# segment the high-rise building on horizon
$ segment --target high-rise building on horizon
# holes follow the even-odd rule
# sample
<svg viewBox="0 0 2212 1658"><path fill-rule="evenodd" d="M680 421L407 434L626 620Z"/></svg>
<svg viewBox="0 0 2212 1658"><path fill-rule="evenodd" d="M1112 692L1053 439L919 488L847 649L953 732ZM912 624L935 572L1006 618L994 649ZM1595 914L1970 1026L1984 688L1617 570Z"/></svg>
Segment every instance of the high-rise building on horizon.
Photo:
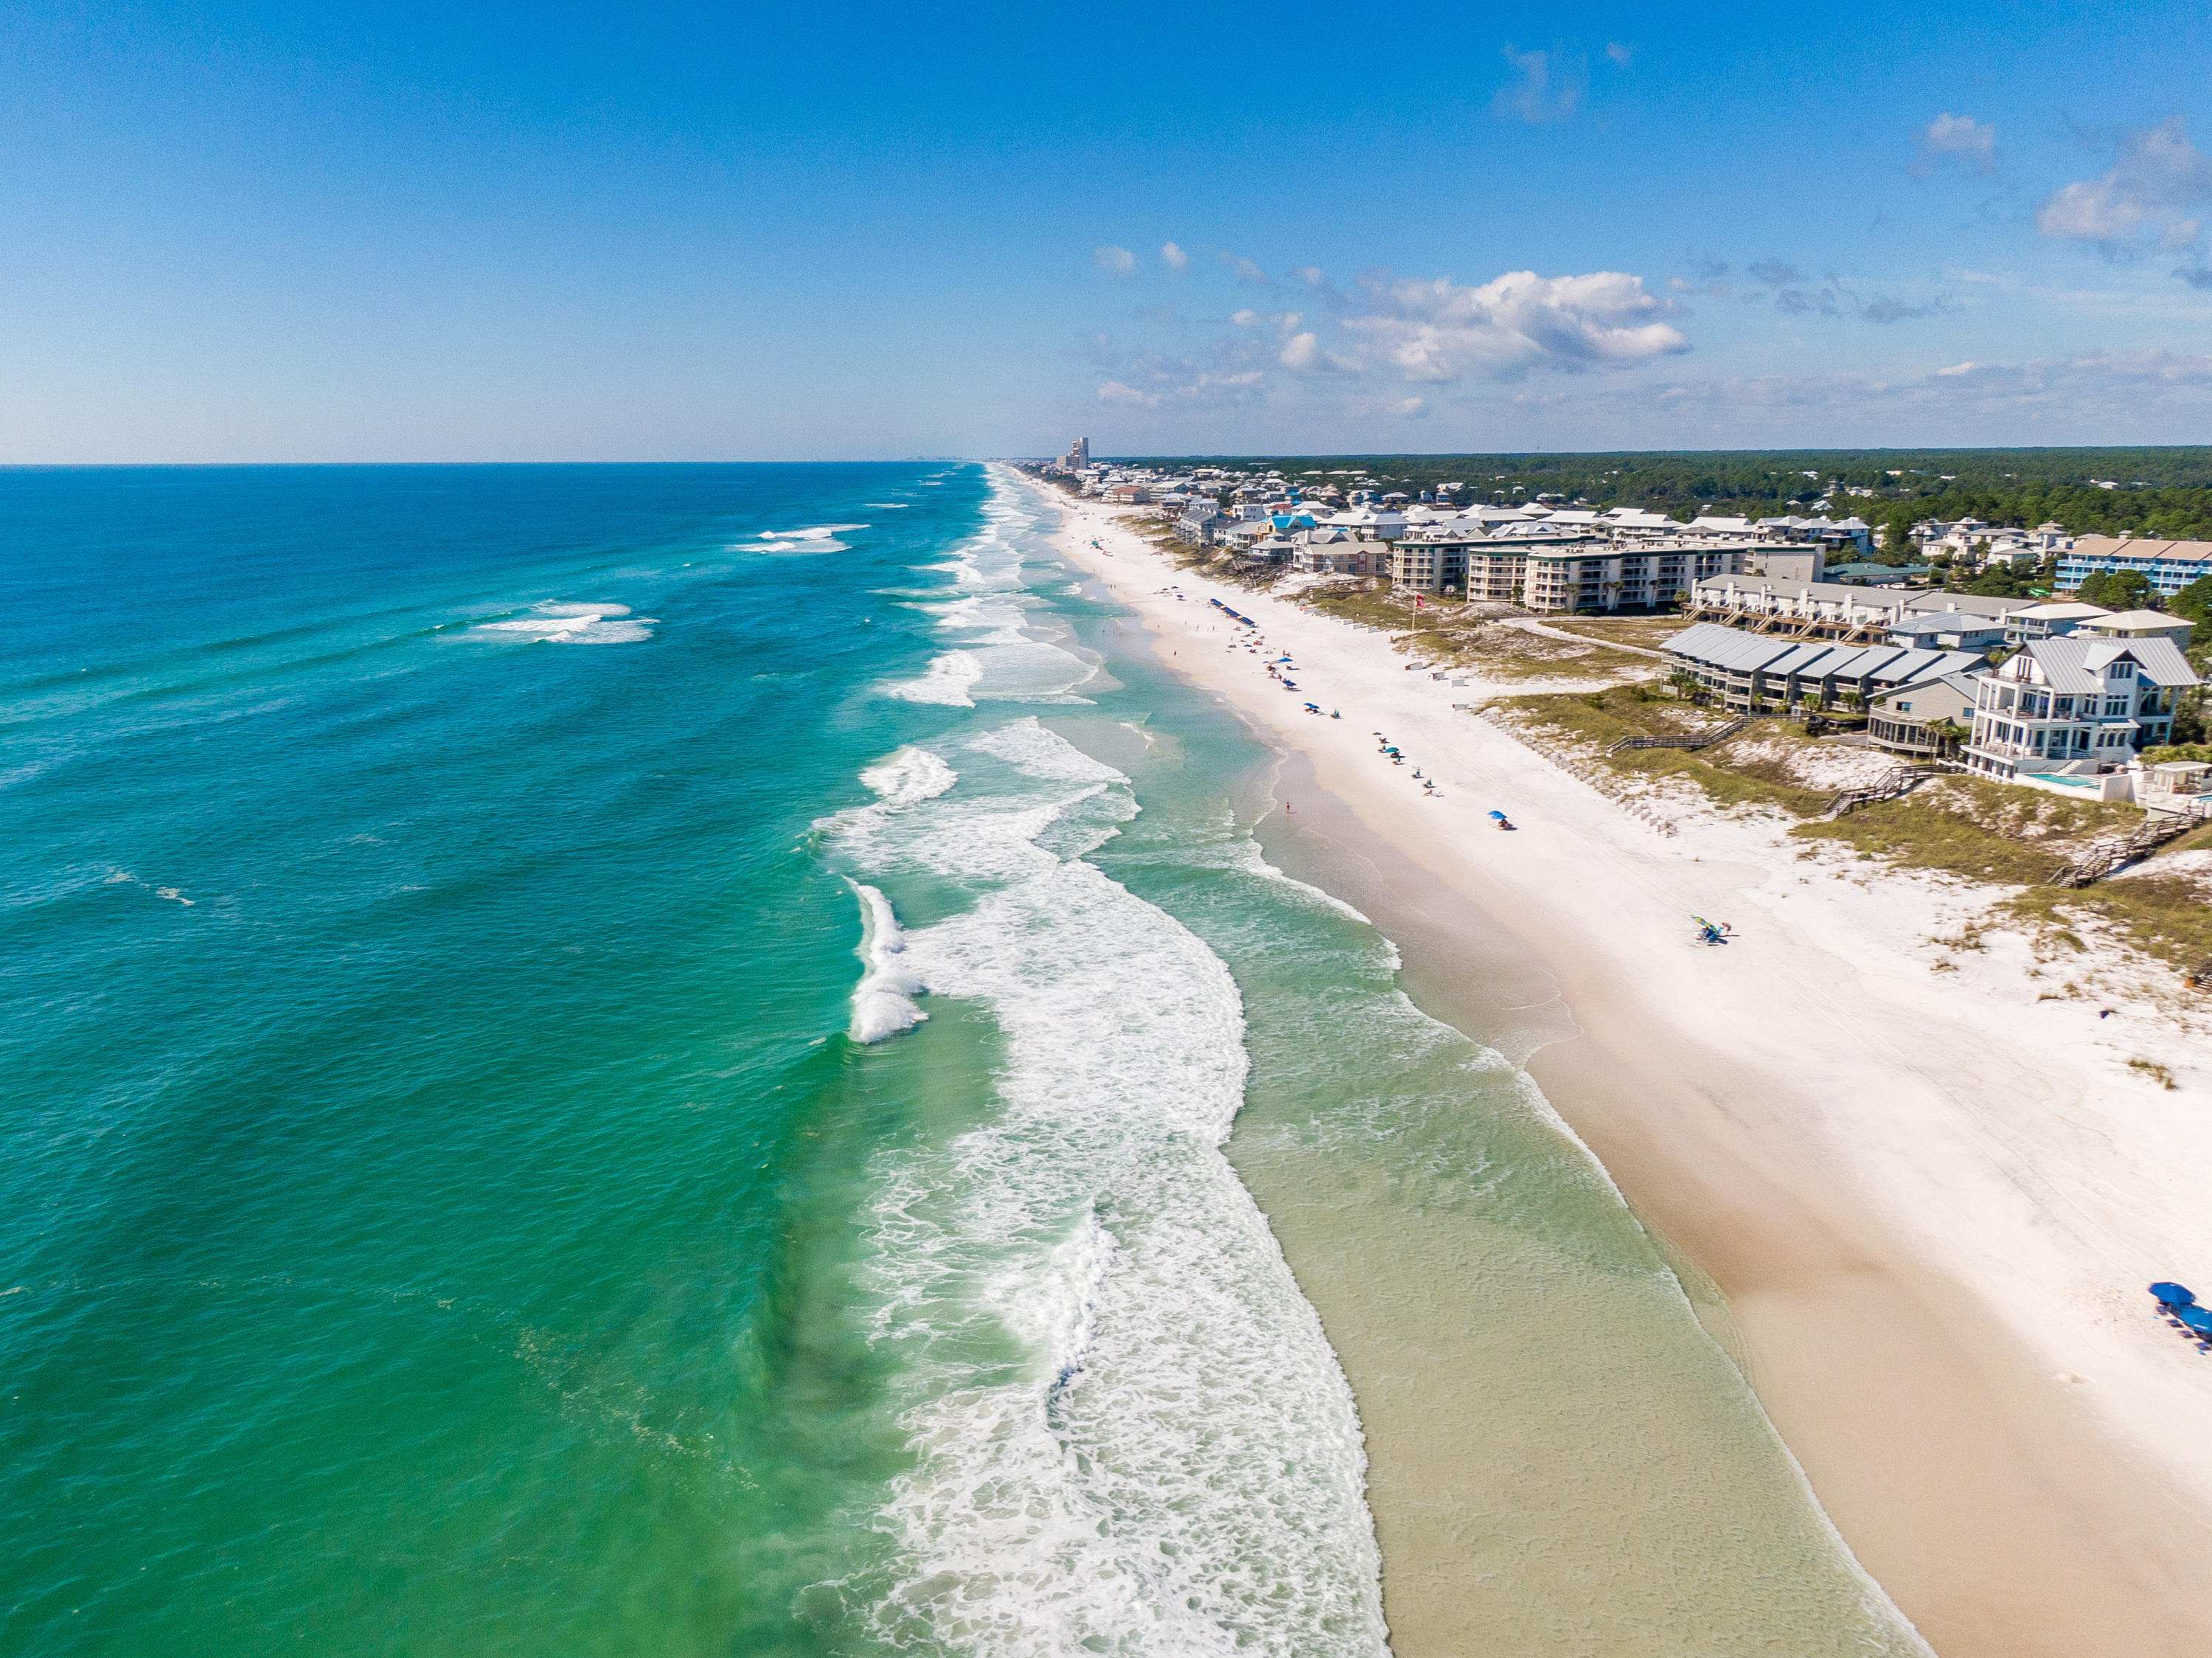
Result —
<svg viewBox="0 0 2212 1658"><path fill-rule="evenodd" d="M1088 448L1087 437L1079 437L1073 441L1062 464L1066 470L1073 472L1087 469L1091 463Z"/></svg>

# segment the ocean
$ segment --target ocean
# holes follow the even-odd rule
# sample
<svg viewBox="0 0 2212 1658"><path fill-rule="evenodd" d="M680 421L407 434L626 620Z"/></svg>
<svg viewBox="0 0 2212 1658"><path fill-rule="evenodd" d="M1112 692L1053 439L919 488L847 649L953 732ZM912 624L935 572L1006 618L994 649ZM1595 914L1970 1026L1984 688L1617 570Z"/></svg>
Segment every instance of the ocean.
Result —
<svg viewBox="0 0 2212 1658"><path fill-rule="evenodd" d="M1497 1418L1417 1417L1519 1470L1468 1463L1449 1551L1468 1557L1465 1629L1539 1652L1907 1652L1911 1640L1845 1555L1662 1259L1517 1067L1408 997L1395 947L1352 907L1275 865L1255 838L1277 761L1221 708L1170 679L1048 549L1051 505L1000 468L910 465L26 470L0 473L0 872L6 905L0 1456L0 1644L17 1652L380 1655L1381 1655L1389 1643L1370 1465L1438 1395L1352 1387L1405 1295L1447 1308L1466 1350L1440 1357ZM1634 1344L1577 1362L1592 1315Z"/></svg>

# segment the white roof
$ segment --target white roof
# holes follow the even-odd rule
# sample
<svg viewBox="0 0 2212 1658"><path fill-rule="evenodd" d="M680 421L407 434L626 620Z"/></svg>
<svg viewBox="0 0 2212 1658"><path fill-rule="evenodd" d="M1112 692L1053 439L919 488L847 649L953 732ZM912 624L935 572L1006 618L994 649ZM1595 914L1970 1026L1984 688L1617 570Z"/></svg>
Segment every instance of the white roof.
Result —
<svg viewBox="0 0 2212 1658"><path fill-rule="evenodd" d="M2096 631L2131 631L2142 630L2160 631L2191 625L2186 619L2148 610L2134 610L2107 615L2094 623Z"/></svg>
<svg viewBox="0 0 2212 1658"><path fill-rule="evenodd" d="M2083 619L2111 614L2105 607L2076 602L2049 602L2033 606L2014 613L2014 619L2044 621Z"/></svg>

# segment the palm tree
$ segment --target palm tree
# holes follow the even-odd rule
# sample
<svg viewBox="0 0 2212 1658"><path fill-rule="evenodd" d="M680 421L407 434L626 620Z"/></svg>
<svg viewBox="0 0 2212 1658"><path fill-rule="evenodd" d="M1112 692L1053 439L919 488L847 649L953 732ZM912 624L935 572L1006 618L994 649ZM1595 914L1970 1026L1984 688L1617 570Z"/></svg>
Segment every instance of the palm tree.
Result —
<svg viewBox="0 0 2212 1658"><path fill-rule="evenodd" d="M1934 741L1937 754L1942 756L1951 753L1967 734L1947 716L1927 722L1923 728L1926 736Z"/></svg>

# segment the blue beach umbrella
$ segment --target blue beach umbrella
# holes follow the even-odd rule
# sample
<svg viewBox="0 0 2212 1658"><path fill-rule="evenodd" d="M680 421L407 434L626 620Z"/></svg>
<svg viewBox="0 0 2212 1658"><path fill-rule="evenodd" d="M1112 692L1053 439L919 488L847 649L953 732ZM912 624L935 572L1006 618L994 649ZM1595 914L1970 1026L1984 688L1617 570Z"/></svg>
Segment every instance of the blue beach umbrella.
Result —
<svg viewBox="0 0 2212 1658"><path fill-rule="evenodd" d="M2193 1305L2197 1299L2190 1289L2176 1283L2162 1281L2149 1284L2148 1290L2163 1307L2181 1308Z"/></svg>
<svg viewBox="0 0 2212 1658"><path fill-rule="evenodd" d="M2200 1336L2212 1337L2212 1310L2194 1306L2172 1308L2173 1316L2190 1330Z"/></svg>

